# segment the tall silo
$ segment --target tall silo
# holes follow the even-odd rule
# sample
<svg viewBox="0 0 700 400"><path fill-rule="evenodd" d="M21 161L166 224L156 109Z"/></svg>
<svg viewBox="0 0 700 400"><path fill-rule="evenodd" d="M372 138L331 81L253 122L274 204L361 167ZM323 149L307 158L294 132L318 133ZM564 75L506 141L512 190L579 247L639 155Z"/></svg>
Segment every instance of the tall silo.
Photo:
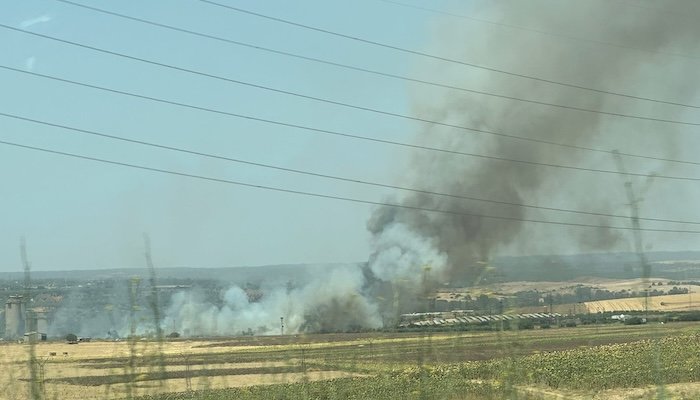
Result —
<svg viewBox="0 0 700 400"><path fill-rule="evenodd" d="M40 307L27 309L25 317L25 332L34 332L45 335L48 333L48 320L47 309Z"/></svg>
<svg viewBox="0 0 700 400"><path fill-rule="evenodd" d="M42 311L43 312L38 312L36 313L37 323L36 331L40 334L42 334L46 335L48 332L48 318L46 312Z"/></svg>
<svg viewBox="0 0 700 400"><path fill-rule="evenodd" d="M5 305L5 339L15 339L22 338L25 332L25 324L26 304L22 296L10 296Z"/></svg>

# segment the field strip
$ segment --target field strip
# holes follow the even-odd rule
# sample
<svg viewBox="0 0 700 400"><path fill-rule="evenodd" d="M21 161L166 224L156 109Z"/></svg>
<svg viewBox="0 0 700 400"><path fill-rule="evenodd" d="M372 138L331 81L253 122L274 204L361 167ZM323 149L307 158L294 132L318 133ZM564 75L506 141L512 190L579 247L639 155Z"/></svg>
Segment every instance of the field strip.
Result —
<svg viewBox="0 0 700 400"><path fill-rule="evenodd" d="M650 400L658 398L658 387L650 385L645 387L637 388L612 389L602 390L593 393L568 390L558 390L554 389L529 386L518 386L518 390L529 395L536 395L538 399L547 400L556 400L560 399L573 400ZM679 383L667 384L662 387L667 399L696 399L700 398L700 382L688 382L684 383Z"/></svg>
<svg viewBox="0 0 700 400"><path fill-rule="evenodd" d="M71 400L98 399L103 400L124 399L131 389L131 396L138 396L152 394L174 392L184 392L188 390L200 390L269 385L329 380L340 378L363 377L368 375L340 371L309 371L305 373L263 374L256 374L225 376L209 376L205 378L196 377L189 379L181 378L158 381L139 381L132 383L120 383L98 386L84 386L61 383L46 383L46 398L52 399ZM0 400L16 400L29 398L28 393L20 392L8 394L0 392ZM22 385L19 390L26 389L26 385Z"/></svg>
<svg viewBox="0 0 700 400"><path fill-rule="evenodd" d="M700 299L696 299L694 303L692 294L676 294L672 295L651 296L647 298L640 297L605 300L586 302L584 304L589 313L608 312L641 312L647 309L650 311L683 311L700 310ZM648 304L644 304L648 298Z"/></svg>

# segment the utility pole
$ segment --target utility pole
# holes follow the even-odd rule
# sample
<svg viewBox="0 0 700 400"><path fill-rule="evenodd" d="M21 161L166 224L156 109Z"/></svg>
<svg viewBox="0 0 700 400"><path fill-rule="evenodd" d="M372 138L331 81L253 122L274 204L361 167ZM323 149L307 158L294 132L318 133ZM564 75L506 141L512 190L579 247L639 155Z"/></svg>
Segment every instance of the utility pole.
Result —
<svg viewBox="0 0 700 400"><path fill-rule="evenodd" d="M281 331L281 335L284 335L284 317L280 317L280 323Z"/></svg>
<svg viewBox="0 0 700 400"><path fill-rule="evenodd" d="M426 264L423 267L422 283L423 289L423 297L425 301L425 312L434 312L434 307L434 302L432 305L431 303L430 296L431 294L429 282L429 275L431 270L431 266Z"/></svg>
<svg viewBox="0 0 700 400"><path fill-rule="evenodd" d="M648 310L649 302L649 293L651 270L651 265L648 260L644 251L642 236L639 219L639 203L644 200L636 194L633 187L632 178L625 170L621 155L618 150L613 150L613 155L620 173L626 176L625 188L630 208L635 248L642 271L642 284L645 289L644 307L645 311L645 320L649 320ZM660 375L660 357L657 348L654 354L654 373L656 374L657 394L657 398L665 399L665 390L662 382L659 377ZM646 186L642 190L642 194L646 191L652 183L655 173L651 173L647 178Z"/></svg>
<svg viewBox="0 0 700 400"><path fill-rule="evenodd" d="M639 219L639 205L644 199L637 196L634 190L631 177L627 173L623 163L622 158L618 150L612 150L619 172L626 176L625 187L626 193L629 203L631 215L630 216L633 230L635 250L642 270L642 284L645 289L645 297L644 302L645 316L648 320L649 286L649 281L651 274L651 266L644 251L642 236ZM656 175L652 173L649 175L646 189L651 184L651 180Z"/></svg>
<svg viewBox="0 0 700 400"><path fill-rule="evenodd" d="M43 394L44 392L42 388L43 382L40 378L43 373L43 366L36 356L35 342L34 338L25 336L29 342L30 395L32 400L40 400L44 398ZM23 236L20 242L20 254L24 272L24 301L31 302L31 283L30 272L31 266L27 254L26 242ZM26 322L27 316L26 307L22 313L22 303L19 304L21 314L20 318ZM22 334L27 333L22 331Z"/></svg>

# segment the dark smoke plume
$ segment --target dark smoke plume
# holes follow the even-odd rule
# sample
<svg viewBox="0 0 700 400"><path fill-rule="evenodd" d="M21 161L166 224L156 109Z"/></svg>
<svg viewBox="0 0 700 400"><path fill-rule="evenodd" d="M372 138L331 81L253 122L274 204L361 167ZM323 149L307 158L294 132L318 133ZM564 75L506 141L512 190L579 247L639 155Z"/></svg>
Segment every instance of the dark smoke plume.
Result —
<svg viewBox="0 0 700 400"><path fill-rule="evenodd" d="M228 290L223 306L213 306L177 295L167 311L167 321L195 334L234 333L250 329L259 333L279 333L279 318L284 315L288 333L303 331L327 331L381 327L405 311L418 311L433 285L446 282L478 283L490 258L503 248L546 251L550 244L567 243L572 251L605 250L626 243L629 239L617 230L556 227L546 228L511 220L499 220L383 207L376 209L366 225L372 235L372 249L366 269L356 266L329 272L298 288L267 288L261 303L250 303L239 287ZM445 17L436 20L437 40L427 52L492 67L593 88L688 103L696 102L698 60L668 54L697 54L700 26L696 19L700 3L672 1L662 3L661 10L627 7L618 2L588 1L490 2L481 10L467 10L471 15L557 34L549 35ZM415 116L441 122L555 142L666 157L678 156L677 135L687 131L683 126L552 107L416 85L413 104ZM515 203L528 203L626 214L623 177L418 151L406 169L404 185L432 191L492 199ZM416 75L441 82L516 97L595 110L679 120L693 120L682 108L559 86L433 60L416 67ZM616 170L610 154L586 152L426 125L414 140L418 144L519 160ZM590 216L577 216L421 194L410 194L398 199L399 204L474 214L499 215L516 219L531 218L602 225L625 225L629 221ZM627 168L641 173L663 172L664 164L629 158ZM565 38L561 35L588 38L583 41Z"/></svg>
<svg viewBox="0 0 700 400"><path fill-rule="evenodd" d="M685 78L696 73L698 61L666 54L697 51L700 26L690 15L698 15L698 3L665 2L661 11L627 8L607 2L547 2L545 7L538 7L529 2L492 2L474 14L544 31L576 33L570 35L628 47L604 45L468 22L440 19L440 40L434 52L480 64L582 86L691 103L698 83ZM422 88L416 92L415 115L444 123L567 144L672 157L676 155L676 125L576 111L449 90ZM506 202L557 205L567 208L625 213L621 177L420 151L414 155L406 185L426 190L498 200ZM559 232L555 238L536 235L521 222L381 207L375 210L367 225L375 240L387 242L386 235L397 236L396 229L430 244L430 251L447 257L438 279L460 280L467 284L478 282L488 259L502 247L547 249L538 242L567 240L575 250L608 250L629 239L617 230L555 227L545 232ZM449 84L516 97L595 110L686 120L678 108L555 85L436 61L427 61L422 71ZM434 125L423 127L416 142L428 146L520 160L616 170L612 156L456 130ZM584 219L535 211L523 207L498 205L423 194L409 194L399 200L399 204L474 214L497 215L517 219L534 218L603 225L626 225L626 221L588 216ZM386 261L383 245L370 257L370 265L380 270L401 268L399 262ZM414 252L413 242L396 240L392 252L399 254ZM631 166L650 174L649 165L632 161ZM663 86L650 78L664 79Z"/></svg>

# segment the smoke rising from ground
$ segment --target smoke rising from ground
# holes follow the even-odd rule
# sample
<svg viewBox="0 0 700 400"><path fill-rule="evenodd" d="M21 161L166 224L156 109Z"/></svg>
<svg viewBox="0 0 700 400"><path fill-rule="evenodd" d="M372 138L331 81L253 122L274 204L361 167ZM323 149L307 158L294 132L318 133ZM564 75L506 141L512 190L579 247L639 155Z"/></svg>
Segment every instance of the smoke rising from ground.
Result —
<svg viewBox="0 0 700 400"><path fill-rule="evenodd" d="M333 268L315 279L299 287L281 286L263 288L264 296L258 301L251 301L244 290L236 286L229 288L223 295L223 305L214 305L201 301L196 294L189 292L181 292L176 294L166 310L165 326L174 326L187 335L220 335L245 333L266 334L278 334L282 331L280 317L284 318L285 332L294 333L307 331L314 332L347 331L362 328L379 328L383 322L378 318L377 307L364 292L364 279L361 266L349 265L341 268Z"/></svg>
<svg viewBox="0 0 700 400"><path fill-rule="evenodd" d="M575 32L577 36L649 50L644 52L611 46L593 45L548 36L467 24L440 25L440 51L433 52L481 64L583 86L686 102L693 99L699 83L687 79L697 67L696 62L652 53L657 52L694 52L700 28L687 14L686 6L698 11L696 5L684 5L679 2L664 4L666 12L619 9L608 3L584 2L547 2L545 8L522 2L492 2L479 12L489 17L546 31ZM416 94L415 111L421 118L553 142L670 157L679 157L676 138L678 126L562 109L453 91L439 91L422 88ZM627 215L621 177L426 152L415 153L408 180L410 186L438 192L459 194L515 203L531 203ZM540 243L567 240L577 251L608 250L627 240L622 232L608 229L554 228L544 230L548 235L528 235L538 230L519 222L381 207L377 209L368 224L369 230L379 239L399 223L435 246L428 251L446 254L448 268L452 274L473 283L480 279L484 263L498 250L511 246L546 248ZM688 117L669 107L564 87L431 61L422 72L441 77L450 84L523 98L596 110L681 119ZM418 137L418 143L446 149L478 153L519 160L616 170L611 155L585 152L426 125ZM504 206L422 194L409 194L400 199L401 204L413 207L432 208L472 214L495 215L518 219L538 217L544 219L603 225L627 225L625 220L586 216L584 220L550 213L536 212L522 207ZM658 172L662 167L632 162L627 168L645 173ZM658 78L664 78L664 85L658 85Z"/></svg>
<svg viewBox="0 0 700 400"><path fill-rule="evenodd" d="M565 243L576 251L604 250L623 247L630 239L617 230L534 226L516 220L530 218L604 225L627 225L628 221L603 217L577 216L422 194L406 194L395 200L405 206L448 210L473 216L435 213L388 207L376 208L367 223L373 249L367 265L333 269L298 287L267 287L260 302L250 302L241 288L233 287L224 294L222 305L211 305L183 293L174 297L167 310L165 324L172 323L192 335L236 333L248 330L258 333L279 333L279 317L285 317L286 332L348 330L358 328L377 328L395 319L400 312L419 309L422 297L432 285L445 282L478 283L485 273L486 261L503 249L547 250L549 245ZM545 7L523 2L490 2L473 15L549 32L560 32L614 44L610 46L444 18L436 20L437 40L431 53L582 86L695 104L697 61L667 53L697 54L700 25L686 15L698 15L696 3L666 2L661 12L622 7L606 2L547 2ZM415 88L413 107L416 116L441 122L555 142L666 157L679 157L683 154L678 139L687 127L570 110L422 86ZM619 214L627 214L622 177L418 151L406 169L406 185L424 190L486 198L515 203L530 203ZM564 87L431 60L417 67L421 75L450 84L511 96L596 110L680 120L694 120L679 108ZM592 153L424 125L416 137L417 144L520 160L615 170L615 162L609 154ZM644 173L663 172L666 164L626 159L628 169ZM474 214L495 215L516 219L504 220L482 218Z"/></svg>

